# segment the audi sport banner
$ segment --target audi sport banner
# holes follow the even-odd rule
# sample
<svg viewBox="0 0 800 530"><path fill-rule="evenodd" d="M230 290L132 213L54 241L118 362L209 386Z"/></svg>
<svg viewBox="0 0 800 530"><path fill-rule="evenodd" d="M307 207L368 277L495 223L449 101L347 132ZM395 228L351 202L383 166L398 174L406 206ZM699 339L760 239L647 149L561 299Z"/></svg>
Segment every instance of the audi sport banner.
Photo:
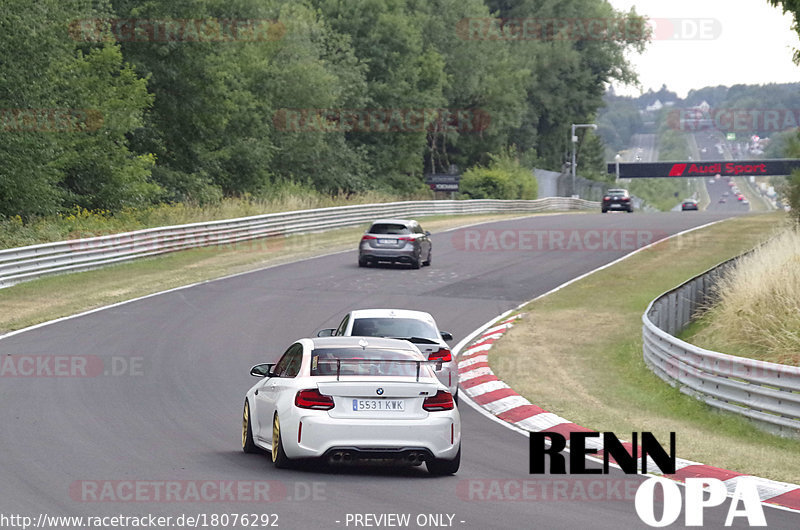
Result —
<svg viewBox="0 0 800 530"><path fill-rule="evenodd" d="M620 178L650 178L673 177L705 177L718 175L725 176L772 176L789 175L795 169L800 169L800 159L773 159L769 160L704 161L692 161L645 163L619 163ZM608 166L608 171L611 175L616 173L616 164L611 162Z"/></svg>

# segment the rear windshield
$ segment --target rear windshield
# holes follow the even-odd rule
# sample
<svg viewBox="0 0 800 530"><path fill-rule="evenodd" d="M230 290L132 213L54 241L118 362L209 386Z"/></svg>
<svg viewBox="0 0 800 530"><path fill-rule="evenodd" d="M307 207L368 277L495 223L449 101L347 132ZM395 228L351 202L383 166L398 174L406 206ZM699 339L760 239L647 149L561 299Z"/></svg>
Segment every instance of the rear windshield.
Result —
<svg viewBox="0 0 800 530"><path fill-rule="evenodd" d="M376 223L370 228L369 233L375 234L398 235L411 234L411 230L404 225L400 224Z"/></svg>
<svg viewBox="0 0 800 530"><path fill-rule="evenodd" d="M611 196L625 196L627 193L628 192L617 190L612 190L607 193Z"/></svg>
<svg viewBox="0 0 800 530"><path fill-rule="evenodd" d="M311 355L311 376L337 375L337 361L340 361L339 375L415 376L417 372L416 361L425 360L420 354L411 351L376 349L323 348L312 350ZM428 364L420 363L420 376L431 376L432 372Z"/></svg>
<svg viewBox="0 0 800 530"><path fill-rule="evenodd" d="M351 333L352 336L369 336L395 338L410 338L415 337L433 340L438 340L439 336L432 325L421 320L406 318L359 318L354 321Z"/></svg>

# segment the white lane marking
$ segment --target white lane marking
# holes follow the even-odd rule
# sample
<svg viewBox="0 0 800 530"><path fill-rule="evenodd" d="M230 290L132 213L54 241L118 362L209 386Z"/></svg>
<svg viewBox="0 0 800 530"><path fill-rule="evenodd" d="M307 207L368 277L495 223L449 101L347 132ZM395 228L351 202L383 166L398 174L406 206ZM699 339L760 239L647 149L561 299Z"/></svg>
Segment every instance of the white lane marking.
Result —
<svg viewBox="0 0 800 530"><path fill-rule="evenodd" d="M474 398L481 395L494 391L502 389L509 389L510 387L502 381L498 380L496 381L491 381L477 385L471 388L465 390L470 396Z"/></svg>

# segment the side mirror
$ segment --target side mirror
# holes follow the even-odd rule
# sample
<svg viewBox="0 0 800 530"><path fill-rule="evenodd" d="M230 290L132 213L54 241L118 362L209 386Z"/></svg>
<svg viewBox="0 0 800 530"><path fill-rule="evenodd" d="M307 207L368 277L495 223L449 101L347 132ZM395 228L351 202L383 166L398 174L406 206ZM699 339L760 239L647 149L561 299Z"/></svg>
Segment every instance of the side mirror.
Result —
<svg viewBox="0 0 800 530"><path fill-rule="evenodd" d="M443 340L447 341L448 342L453 340L453 337L451 333L445 331L441 331L440 334Z"/></svg>
<svg viewBox="0 0 800 530"><path fill-rule="evenodd" d="M317 337L329 337L334 335L335 329L333 328L327 328L321 330L317 332Z"/></svg>
<svg viewBox="0 0 800 530"><path fill-rule="evenodd" d="M257 377L270 377L271 371L275 363L262 363L253 366L250 371L250 375Z"/></svg>
<svg viewBox="0 0 800 530"><path fill-rule="evenodd" d="M429 231L425 231L425 235L427 236L431 236L431 232Z"/></svg>

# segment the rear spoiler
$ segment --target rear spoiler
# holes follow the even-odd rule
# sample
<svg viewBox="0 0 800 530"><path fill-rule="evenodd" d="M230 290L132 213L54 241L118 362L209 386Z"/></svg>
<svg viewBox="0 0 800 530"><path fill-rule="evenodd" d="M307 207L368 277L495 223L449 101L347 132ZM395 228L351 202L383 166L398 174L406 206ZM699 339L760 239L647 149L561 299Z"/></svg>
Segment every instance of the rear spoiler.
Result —
<svg viewBox="0 0 800 530"><path fill-rule="evenodd" d="M435 364L437 371L441 369L443 364L441 360L413 360L399 359L395 360L389 359L347 359L321 360L317 362L317 366L322 365L336 365L336 380L339 381L342 364L414 364L416 368L416 381L419 382L420 368L421 364Z"/></svg>

